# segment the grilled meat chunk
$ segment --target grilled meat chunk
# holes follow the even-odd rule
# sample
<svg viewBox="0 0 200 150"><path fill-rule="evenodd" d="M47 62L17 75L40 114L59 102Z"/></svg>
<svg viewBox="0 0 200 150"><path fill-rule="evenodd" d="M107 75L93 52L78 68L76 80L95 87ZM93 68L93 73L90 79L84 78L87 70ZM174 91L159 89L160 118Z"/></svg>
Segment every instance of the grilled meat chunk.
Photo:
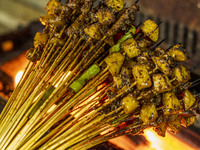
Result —
<svg viewBox="0 0 200 150"><path fill-rule="evenodd" d="M124 56L120 53L112 53L114 54L110 54L107 58L106 56L105 61L107 65L110 72L113 76L118 74L120 71L122 65L124 61Z"/></svg>
<svg viewBox="0 0 200 150"><path fill-rule="evenodd" d="M168 93L163 93L162 98L162 102L165 108L164 113L164 115L170 115L171 112L174 111L180 110L181 107L180 102L176 96L173 92L166 92Z"/></svg>
<svg viewBox="0 0 200 150"><path fill-rule="evenodd" d="M134 78L137 83L137 89L140 90L146 88L151 87L152 84L151 79L149 75L149 72L147 68L148 66L144 64L136 64L135 66L134 64L132 71Z"/></svg>
<svg viewBox="0 0 200 150"><path fill-rule="evenodd" d="M129 94L129 95L123 98L122 101L122 105L124 106L124 110L126 114L130 114L131 113L139 107L139 103L136 99L136 97L132 96Z"/></svg>
<svg viewBox="0 0 200 150"><path fill-rule="evenodd" d="M167 60L164 59L160 57L156 57L154 56L152 57L151 57L153 61L156 66L156 68L157 66L159 70L163 73L167 75L170 75L171 71L170 66L167 61Z"/></svg>
<svg viewBox="0 0 200 150"><path fill-rule="evenodd" d="M116 17L115 17L114 13L111 9L105 8L101 9L99 9L97 13L97 18L99 23L101 23L103 25L107 25L112 24L115 20Z"/></svg>
<svg viewBox="0 0 200 150"><path fill-rule="evenodd" d="M141 25L141 29L145 36L149 37L153 42L157 42L158 41L159 33L159 28L157 24L152 20L149 19L147 20Z"/></svg>
<svg viewBox="0 0 200 150"><path fill-rule="evenodd" d="M161 74L153 74L153 81L154 87L153 85L155 92L160 93L161 93L171 90L171 86L172 88L171 84L168 84L170 83L166 81L169 80L165 78L169 78L168 77Z"/></svg>
<svg viewBox="0 0 200 150"><path fill-rule="evenodd" d="M129 58L133 58L138 56L138 54L139 56L141 52L138 46L136 40L135 42L134 38L131 38L125 41L121 44L121 47Z"/></svg>
<svg viewBox="0 0 200 150"><path fill-rule="evenodd" d="M184 105L186 110L190 109L194 104L196 101L196 99L193 94L190 93L189 90L185 90L183 93L184 95L183 99L184 101Z"/></svg>
<svg viewBox="0 0 200 150"><path fill-rule="evenodd" d="M158 116L158 114L155 106L154 103L147 103L149 104L144 104L141 109L140 114L141 119L145 125L146 124L147 124L153 121L155 121Z"/></svg>
<svg viewBox="0 0 200 150"><path fill-rule="evenodd" d="M182 44L178 44L176 45L169 49L170 50L166 53L173 58L173 59L177 61L182 61L180 62L185 61L186 61L188 57L188 55L185 49L184 49Z"/></svg>
<svg viewBox="0 0 200 150"><path fill-rule="evenodd" d="M110 7L115 10L118 11L122 10L124 6L124 0L105 0L105 4L109 7Z"/></svg>

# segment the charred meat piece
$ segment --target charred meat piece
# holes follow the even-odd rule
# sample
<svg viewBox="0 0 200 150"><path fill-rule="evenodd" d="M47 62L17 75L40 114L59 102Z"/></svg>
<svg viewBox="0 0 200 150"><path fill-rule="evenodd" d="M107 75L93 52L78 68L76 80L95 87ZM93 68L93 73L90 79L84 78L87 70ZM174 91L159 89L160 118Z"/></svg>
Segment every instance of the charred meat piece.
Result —
<svg viewBox="0 0 200 150"><path fill-rule="evenodd" d="M129 19L130 15L131 14L137 11L138 11L139 7L135 4L134 3L131 7L126 9L126 10L122 15L117 21L111 28L112 29L109 29L106 35L106 36L111 37L109 36L113 36L118 33L118 30L122 28L125 23L126 20ZM113 0L109 0L111 1Z"/></svg>
<svg viewBox="0 0 200 150"><path fill-rule="evenodd" d="M181 120L179 116L177 117L176 118L174 121L170 122L168 122L168 130L173 133L176 134L178 134L180 131L182 127L181 126Z"/></svg>
<svg viewBox="0 0 200 150"><path fill-rule="evenodd" d="M181 125L185 126L183 127L188 127L192 125L193 124L195 120L195 116L190 114L185 114L187 115L183 115L181 118Z"/></svg>
<svg viewBox="0 0 200 150"><path fill-rule="evenodd" d="M158 41L159 33L159 28L157 24L153 21L149 19L147 20L141 25L141 29L145 36L149 37L153 42L157 42Z"/></svg>
<svg viewBox="0 0 200 150"><path fill-rule="evenodd" d="M144 38L141 40L137 41L138 45L140 48L144 48L148 47L152 45L152 41L148 39Z"/></svg>
<svg viewBox="0 0 200 150"><path fill-rule="evenodd" d="M149 104L144 104L141 109L140 113L140 117L144 124L147 124L153 121L155 121L158 116L158 114L155 106L154 103L147 103Z"/></svg>
<svg viewBox="0 0 200 150"><path fill-rule="evenodd" d="M46 8L47 12L49 15L52 14L54 15L65 14L65 16L70 16L72 12L72 9L69 7L60 3L59 1L55 0L50 0L47 4Z"/></svg>
<svg viewBox="0 0 200 150"><path fill-rule="evenodd" d="M105 4L109 7L110 7L115 10L118 11L122 10L124 6L124 0L105 0Z"/></svg>
<svg viewBox="0 0 200 150"><path fill-rule="evenodd" d="M39 46L43 46L47 43L49 36L48 34L37 32L34 38L34 46L35 48Z"/></svg>
<svg viewBox="0 0 200 150"><path fill-rule="evenodd" d="M182 44L178 44L176 45L169 49L170 50L166 53L174 59L174 60L179 61L186 61L188 57L188 55Z"/></svg>
<svg viewBox="0 0 200 150"><path fill-rule="evenodd" d="M129 58L133 58L138 56L138 54L139 56L141 52L138 46L136 40L135 42L134 38L131 38L125 41L121 44L121 47Z"/></svg>
<svg viewBox="0 0 200 150"><path fill-rule="evenodd" d="M134 64L132 71L134 78L137 83L137 89L140 90L146 88L151 87L152 84L151 79L149 75L149 72L147 68L148 66L144 64L136 64L135 66Z"/></svg>
<svg viewBox="0 0 200 150"><path fill-rule="evenodd" d="M153 61L156 66L156 68L157 66L159 70L163 73L167 75L170 75L171 73L170 65L168 64L167 60L163 59L165 58L158 57L152 56L154 57L151 57Z"/></svg>
<svg viewBox="0 0 200 150"><path fill-rule="evenodd" d="M180 110L181 107L180 102L176 96L173 92L166 92L168 93L163 93L162 98L162 102L165 108L164 113L164 115L170 115L172 111L176 111Z"/></svg>
<svg viewBox="0 0 200 150"><path fill-rule="evenodd" d="M43 16L39 18L40 22L44 25L49 25L53 27L55 26L58 27L64 26L66 23L66 21L63 17L65 16L55 16L51 14L49 15Z"/></svg>
<svg viewBox="0 0 200 150"><path fill-rule="evenodd" d="M135 99L137 98L133 96L129 94L130 95L128 95L122 99L122 104L124 108L124 110L126 114L130 114L131 113L139 107L139 102Z"/></svg>
<svg viewBox="0 0 200 150"><path fill-rule="evenodd" d="M191 108L194 104L196 101L196 99L193 94L190 93L189 90L185 90L183 93L184 95L183 99L185 108L187 110Z"/></svg>
<svg viewBox="0 0 200 150"><path fill-rule="evenodd" d="M119 76L114 76L113 78L114 82L114 86L118 88L118 89L122 87L123 86L123 82L121 78L121 75L117 75Z"/></svg>
<svg viewBox="0 0 200 150"><path fill-rule="evenodd" d="M184 82L189 80L190 78L190 74L188 70L182 65L179 66L173 69L172 76L172 77L175 81L176 83L176 81L179 82L174 84L176 84Z"/></svg>
<svg viewBox="0 0 200 150"><path fill-rule="evenodd" d="M84 31L86 34L95 39L100 40L102 36L100 32L99 33L100 24L99 23L95 23L91 25L90 26L85 28Z"/></svg>
<svg viewBox="0 0 200 150"><path fill-rule="evenodd" d="M110 54L107 58L106 56L105 61L110 72L113 76L118 74L120 71L122 65L124 61L124 56L120 53L112 53L114 54Z"/></svg>
<svg viewBox="0 0 200 150"><path fill-rule="evenodd" d="M56 14L58 12L59 6L63 5L62 4L56 0L51 0L47 3L46 8L46 10L48 14Z"/></svg>
<svg viewBox="0 0 200 150"><path fill-rule="evenodd" d="M161 74L153 74L153 81L154 87L153 85L155 92L160 93L167 92L165 91L170 91L172 86L171 87L171 83L169 86L169 82L166 81L169 80L165 78L169 78L168 77Z"/></svg>
<svg viewBox="0 0 200 150"><path fill-rule="evenodd" d="M114 23L115 19L115 17L114 13L111 9L105 8L101 9L99 9L97 13L97 18L99 23L101 23L103 25L108 25Z"/></svg>

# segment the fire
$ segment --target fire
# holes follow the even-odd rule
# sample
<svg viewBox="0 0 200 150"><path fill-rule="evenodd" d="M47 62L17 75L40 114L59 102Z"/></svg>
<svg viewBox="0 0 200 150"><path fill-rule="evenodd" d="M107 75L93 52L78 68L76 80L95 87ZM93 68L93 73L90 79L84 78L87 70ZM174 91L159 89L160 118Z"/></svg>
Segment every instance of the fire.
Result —
<svg viewBox="0 0 200 150"><path fill-rule="evenodd" d="M146 139L150 142L150 147L154 149L155 150L164 150L162 144L162 140L163 138L158 136L152 129L147 129L149 130L145 130L144 135Z"/></svg>
<svg viewBox="0 0 200 150"><path fill-rule="evenodd" d="M16 74L15 79L15 88L16 86L19 82L23 74L23 71L20 71Z"/></svg>
<svg viewBox="0 0 200 150"><path fill-rule="evenodd" d="M148 140L150 144L151 150L183 150L181 149L193 150L194 148L183 141L182 141L172 134L171 134L167 132L165 137L158 136L156 132L155 133L152 129L148 129L144 131L144 135L147 140Z"/></svg>

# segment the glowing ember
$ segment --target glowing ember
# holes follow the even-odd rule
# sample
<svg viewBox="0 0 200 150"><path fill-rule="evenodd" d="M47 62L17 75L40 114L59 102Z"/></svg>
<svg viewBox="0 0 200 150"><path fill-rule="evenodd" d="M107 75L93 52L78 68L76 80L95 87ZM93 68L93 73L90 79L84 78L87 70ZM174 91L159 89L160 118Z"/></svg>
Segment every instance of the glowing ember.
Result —
<svg viewBox="0 0 200 150"><path fill-rule="evenodd" d="M16 74L15 79L15 88L16 86L19 82L23 74L23 71L20 71Z"/></svg>

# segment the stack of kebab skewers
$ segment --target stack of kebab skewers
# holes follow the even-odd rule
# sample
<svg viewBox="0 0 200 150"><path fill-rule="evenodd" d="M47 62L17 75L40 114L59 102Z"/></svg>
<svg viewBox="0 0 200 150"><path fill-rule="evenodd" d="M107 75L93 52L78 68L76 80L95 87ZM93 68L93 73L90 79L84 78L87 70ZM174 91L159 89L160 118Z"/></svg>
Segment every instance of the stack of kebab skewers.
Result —
<svg viewBox="0 0 200 150"><path fill-rule="evenodd" d="M189 110L196 110L198 107L198 100L190 93L188 89L190 85L189 81L190 77L188 69L180 64L188 59L187 53L180 43L166 50L158 47L157 40L158 42L159 29L158 25L152 20L147 20L136 29L132 23L134 19L134 13L138 11L138 7L135 2L130 8L123 8L124 4L122 0L119 1L107 0L93 8L93 0L75 0L67 2L63 4L55 0L50 0L46 8L48 15L41 17L40 20L45 26L44 33L36 33L34 40L34 47L28 51L27 57L30 61L21 79L0 116L0 148L9 150L19 149L23 150L28 149L88 149L98 144L115 137L126 134L139 134L146 128L153 127L159 135L164 136L167 129L177 134L182 125L188 126L194 123L195 116L185 113Z"/></svg>

